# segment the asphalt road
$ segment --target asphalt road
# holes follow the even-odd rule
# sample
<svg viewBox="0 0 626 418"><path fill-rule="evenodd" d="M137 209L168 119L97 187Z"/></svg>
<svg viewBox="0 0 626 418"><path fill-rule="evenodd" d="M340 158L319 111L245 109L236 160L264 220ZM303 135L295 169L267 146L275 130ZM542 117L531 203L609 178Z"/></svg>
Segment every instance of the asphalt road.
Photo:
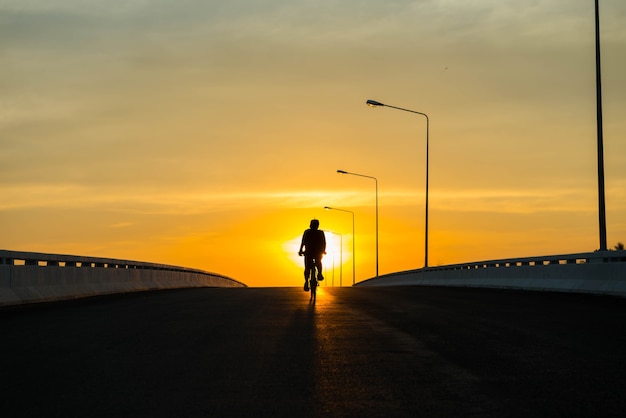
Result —
<svg viewBox="0 0 626 418"><path fill-rule="evenodd" d="M308 294L297 288L214 288L140 293L0 309L0 414L4 417L327 417L623 417L626 411L626 299L587 295L448 288L408 287L328 288L321 288L316 305L309 302Z"/></svg>

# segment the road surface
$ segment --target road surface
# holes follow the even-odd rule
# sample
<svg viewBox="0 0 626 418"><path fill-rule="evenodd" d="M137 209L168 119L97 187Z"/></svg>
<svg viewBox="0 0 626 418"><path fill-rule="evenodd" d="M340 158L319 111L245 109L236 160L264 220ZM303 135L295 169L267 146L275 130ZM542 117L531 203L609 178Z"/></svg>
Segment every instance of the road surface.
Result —
<svg viewBox="0 0 626 418"><path fill-rule="evenodd" d="M416 287L320 288L317 303L310 304L308 294L297 288L213 288L151 292L92 298L82 300L0 308L2 367L0 389L0 414L5 417L399 417L622 417L626 410L626 299L600 296L496 290Z"/></svg>

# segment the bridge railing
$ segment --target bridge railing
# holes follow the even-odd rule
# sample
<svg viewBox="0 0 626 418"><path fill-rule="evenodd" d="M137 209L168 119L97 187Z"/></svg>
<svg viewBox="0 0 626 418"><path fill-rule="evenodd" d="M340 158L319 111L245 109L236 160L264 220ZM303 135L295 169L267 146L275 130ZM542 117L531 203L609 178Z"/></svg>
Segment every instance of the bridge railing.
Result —
<svg viewBox="0 0 626 418"><path fill-rule="evenodd" d="M157 289L191 287L245 287L245 284L223 275L196 269L163 264L108 258L0 250L0 305L64 299L104 294Z"/></svg>
<svg viewBox="0 0 626 418"><path fill-rule="evenodd" d="M482 287L578 292L622 295L626 296L626 251L601 251L561 255L554 255L491 260L430 267L392 273L360 282L358 286L422 285L443 286Z"/></svg>
<svg viewBox="0 0 626 418"><path fill-rule="evenodd" d="M420 270L424 272L433 271L466 270L477 269L519 267L522 266L540 266L570 264L600 263L615 262L626 262L626 251L596 251L598 252L558 255L538 256L521 258L503 259L464 263L441 266L430 267Z"/></svg>

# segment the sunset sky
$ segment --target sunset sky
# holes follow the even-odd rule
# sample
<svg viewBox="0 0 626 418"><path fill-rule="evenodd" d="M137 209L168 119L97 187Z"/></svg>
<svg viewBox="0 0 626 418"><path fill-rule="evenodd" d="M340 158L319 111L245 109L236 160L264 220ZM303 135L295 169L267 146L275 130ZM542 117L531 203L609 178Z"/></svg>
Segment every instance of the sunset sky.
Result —
<svg viewBox="0 0 626 418"><path fill-rule="evenodd" d="M594 5L593 0L386 0L333 1L325 0L0 0L0 249L108 257L193 267L226 275L252 286L301 286L303 261L297 255L300 238L312 218L317 218L335 250L326 255L327 280L339 280L339 234L343 242L343 285L352 283L352 214L324 209L325 205L355 212L356 281L375 275L375 183L372 179L337 174L337 168L378 178L380 274L424 266L425 117L389 108L368 108L367 98L425 113L430 117L430 266L481 260L592 251L599 247L596 148ZM626 1L600 1L601 15L606 204L608 247L626 241Z"/></svg>

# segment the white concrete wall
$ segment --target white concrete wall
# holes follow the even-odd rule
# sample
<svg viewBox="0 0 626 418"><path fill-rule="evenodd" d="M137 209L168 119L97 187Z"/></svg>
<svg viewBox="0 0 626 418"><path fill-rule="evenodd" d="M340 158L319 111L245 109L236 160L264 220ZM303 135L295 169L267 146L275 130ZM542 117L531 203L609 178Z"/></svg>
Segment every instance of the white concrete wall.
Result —
<svg viewBox="0 0 626 418"><path fill-rule="evenodd" d="M413 270L385 275L358 283L357 286L380 286L413 285L497 288L592 293L626 296L626 251L609 251L601 252L485 261Z"/></svg>
<svg viewBox="0 0 626 418"><path fill-rule="evenodd" d="M194 287L246 287L243 283L221 275L194 269L150 263L113 259L37 253L20 252L0 250L0 305L7 305L68 299L90 296L148 290Z"/></svg>

